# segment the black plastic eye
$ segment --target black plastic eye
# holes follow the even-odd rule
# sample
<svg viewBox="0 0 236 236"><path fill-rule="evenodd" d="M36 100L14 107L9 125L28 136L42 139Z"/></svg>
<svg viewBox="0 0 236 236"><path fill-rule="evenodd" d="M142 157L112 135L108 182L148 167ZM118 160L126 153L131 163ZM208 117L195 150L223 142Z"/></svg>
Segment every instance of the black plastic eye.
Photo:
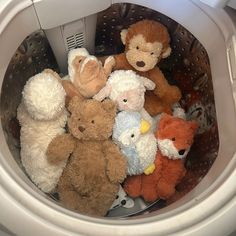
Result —
<svg viewBox="0 0 236 236"><path fill-rule="evenodd" d="M82 59L81 60L80 58L79 63L81 63Z"/></svg>
<svg viewBox="0 0 236 236"><path fill-rule="evenodd" d="M151 54L152 55L154 55L153 51Z"/></svg>
<svg viewBox="0 0 236 236"><path fill-rule="evenodd" d="M174 141L177 139L173 138L170 140Z"/></svg>
<svg viewBox="0 0 236 236"><path fill-rule="evenodd" d="M126 103L127 101L127 99L123 99L123 102Z"/></svg>
<svg viewBox="0 0 236 236"><path fill-rule="evenodd" d="M131 138L132 138L136 135L133 134L131 134Z"/></svg>
<svg viewBox="0 0 236 236"><path fill-rule="evenodd" d="M136 49L139 50L139 47L137 45Z"/></svg>
<svg viewBox="0 0 236 236"><path fill-rule="evenodd" d="M96 122L93 120L90 122L94 124Z"/></svg>

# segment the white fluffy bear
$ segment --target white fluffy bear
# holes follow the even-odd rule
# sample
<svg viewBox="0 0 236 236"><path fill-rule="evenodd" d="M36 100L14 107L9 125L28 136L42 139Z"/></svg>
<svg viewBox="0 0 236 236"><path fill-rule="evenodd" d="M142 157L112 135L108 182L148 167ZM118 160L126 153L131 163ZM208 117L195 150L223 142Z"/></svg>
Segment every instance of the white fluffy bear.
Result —
<svg viewBox="0 0 236 236"><path fill-rule="evenodd" d="M117 70L110 74L110 75L105 87L100 90L93 98L101 102L104 98L108 97L112 100L117 102L118 108L121 111L131 111L140 112L143 118L152 124L152 119L150 115L146 111L144 108L144 96L146 90L153 90L155 87L155 83L148 79L144 77L140 76L131 70Z"/></svg>
<svg viewBox="0 0 236 236"><path fill-rule="evenodd" d="M51 164L47 161L46 152L48 146L54 137L65 132L65 127L67 119L67 112L65 108L65 92L60 81L60 77L56 73L51 70L47 69L29 79L24 87L22 94L23 95L22 100L17 110L17 117L21 126L20 140L21 146L21 161L30 179L44 192L52 192L55 188L67 162L63 162L58 165Z"/></svg>

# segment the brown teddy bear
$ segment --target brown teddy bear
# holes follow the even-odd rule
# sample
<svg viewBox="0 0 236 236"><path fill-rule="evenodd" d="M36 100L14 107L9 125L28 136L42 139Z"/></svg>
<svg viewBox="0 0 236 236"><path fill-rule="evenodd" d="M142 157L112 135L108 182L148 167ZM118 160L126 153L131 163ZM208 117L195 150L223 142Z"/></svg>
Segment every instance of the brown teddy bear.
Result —
<svg viewBox="0 0 236 236"><path fill-rule="evenodd" d="M70 209L75 210L81 213L96 216L105 216L115 199L119 189L119 185L126 177L127 164L125 159L117 147L109 138L111 136L116 114L116 104L109 100L101 102L91 99L87 99L82 101L76 96L71 99L68 109L71 113L68 123L70 134L61 135L56 137L49 145L47 152L48 162L56 164L67 158L72 154L63 172L58 184L58 189L59 197L64 206Z"/></svg>
<svg viewBox="0 0 236 236"><path fill-rule="evenodd" d="M113 70L134 70L140 75L149 78L156 84L156 88L152 91L147 91L145 97L145 108L150 115L154 116L162 112L171 113L172 104L178 102L181 98L181 93L178 87L169 85L166 79L160 69L156 65L161 59L170 56L171 50L169 43L170 41L170 37L166 28L160 23L150 20L142 20L132 25L127 29L123 29L121 32L121 39L125 47L125 52L115 56L116 64Z"/></svg>

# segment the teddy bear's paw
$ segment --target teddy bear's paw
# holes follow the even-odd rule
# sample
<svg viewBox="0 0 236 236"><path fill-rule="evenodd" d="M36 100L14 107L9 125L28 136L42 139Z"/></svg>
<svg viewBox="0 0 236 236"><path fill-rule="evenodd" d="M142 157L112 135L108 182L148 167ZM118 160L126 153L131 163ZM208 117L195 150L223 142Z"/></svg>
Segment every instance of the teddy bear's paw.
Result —
<svg viewBox="0 0 236 236"><path fill-rule="evenodd" d="M117 164L116 162L115 166L113 162L109 162L107 168L107 174L109 178L112 183L122 183L126 177L126 168L123 168L123 166L119 166L118 162Z"/></svg>
<svg viewBox="0 0 236 236"><path fill-rule="evenodd" d="M65 135L60 135L54 138L49 145L46 153L48 162L52 164L56 164L62 162L60 161L64 161L69 158L69 155L73 152L74 146L75 145L73 137L69 134L63 134Z"/></svg>

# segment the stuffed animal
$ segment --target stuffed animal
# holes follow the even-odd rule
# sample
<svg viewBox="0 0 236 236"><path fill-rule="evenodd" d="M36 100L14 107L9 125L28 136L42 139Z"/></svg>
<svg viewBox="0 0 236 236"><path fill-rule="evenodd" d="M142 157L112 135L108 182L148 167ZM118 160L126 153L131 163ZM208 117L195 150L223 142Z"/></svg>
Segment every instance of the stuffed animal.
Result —
<svg viewBox="0 0 236 236"><path fill-rule="evenodd" d="M54 137L65 132L64 126L65 127L67 119L67 113L65 109L65 97L66 95L60 81L60 77L54 72L48 69L30 78L24 87L22 94L23 95L22 100L17 110L17 118L21 126L20 136L21 150L20 152L21 156L21 160L26 172L33 182L44 192L50 192L54 190L65 166L67 162L63 161L58 165L52 165L47 161L46 152L48 145Z"/></svg>
<svg viewBox="0 0 236 236"><path fill-rule="evenodd" d="M128 166L127 173L129 175L135 175L143 173L147 174L147 175L153 172L155 168L154 162L157 150L156 138L153 133L148 133L151 126L147 121L143 120L140 113L134 112L122 111L116 116L115 120L115 124L113 128L113 133L112 138L116 144L120 147L121 151L126 157L128 162Z"/></svg>
<svg viewBox="0 0 236 236"><path fill-rule="evenodd" d="M166 114L161 117L158 129L156 133L157 141L159 150L158 150L155 161L155 169L153 173L149 175L142 175L132 176L127 178L124 184L124 190L132 197L137 197L142 196L147 202L152 202L160 198L163 199L167 199L171 197L175 192L175 187L181 180L184 176L186 172L184 165L183 158L185 158L188 153L193 142L194 135L197 129L197 123L194 121L187 121L177 117L174 117Z"/></svg>
<svg viewBox="0 0 236 236"><path fill-rule="evenodd" d="M90 99L81 100L76 96L71 99L68 108L71 114L67 124L71 135L62 135L55 138L50 144L47 151L48 159L55 164L65 160L71 155L67 165L64 170L58 184L58 189L59 197L63 205L70 209L75 210L81 213L97 216L105 216L115 199L119 189L119 183L123 182L126 175L126 171L127 167L126 160L117 147L109 138L111 136L116 114L116 106L114 102L107 100L100 102Z"/></svg>
<svg viewBox="0 0 236 236"><path fill-rule="evenodd" d="M142 114L143 118L152 123L152 119L150 115L146 111L143 107L144 105L144 96L146 90L152 90L155 88L155 84L150 80L144 77L137 75L134 71L130 70L124 71L126 70L117 70L110 75L105 87L100 90L99 93L94 96L94 99L101 101L105 98L108 97L112 100L116 102L118 106L118 110L123 111L136 111Z"/></svg>
<svg viewBox="0 0 236 236"><path fill-rule="evenodd" d="M127 29L123 29L121 32L121 40L125 47L125 52L114 56L116 61L115 70L124 70L124 69L136 71L139 75L146 77L151 80L157 85L154 91L148 91L145 96L145 103L144 107L151 116L155 116L161 112L171 113L172 104L178 102L181 97L181 93L178 87L169 85L163 74L156 65L161 59L169 56L171 52L170 44L170 37L165 26L164 26L158 22L150 20L142 20L132 25Z"/></svg>
<svg viewBox="0 0 236 236"><path fill-rule="evenodd" d="M78 48L70 51L68 55L68 75L63 81L63 85L70 100L74 96L81 96L86 98L90 98L100 91L105 85L108 77L111 72L112 68L114 67L115 63L114 57L111 56L106 59L103 67L101 62L94 56L89 55L88 51L84 48Z"/></svg>

